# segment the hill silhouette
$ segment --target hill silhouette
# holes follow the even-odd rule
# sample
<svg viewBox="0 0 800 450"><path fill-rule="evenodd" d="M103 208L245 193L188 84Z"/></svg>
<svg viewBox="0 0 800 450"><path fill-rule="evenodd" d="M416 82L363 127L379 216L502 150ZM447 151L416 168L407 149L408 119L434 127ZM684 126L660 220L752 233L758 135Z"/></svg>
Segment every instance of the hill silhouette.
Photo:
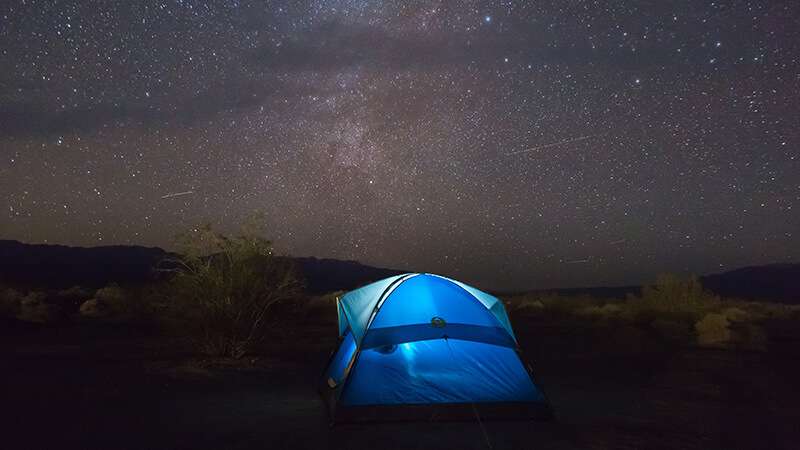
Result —
<svg viewBox="0 0 800 450"><path fill-rule="evenodd" d="M11 240L0 240L0 283L24 287L41 287L60 289L77 285L98 288L113 282L124 284L136 284L154 280L164 275L156 269L166 258L174 255L158 247L126 246L75 247L59 245L29 244ZM375 280L402 273L405 271L373 267L353 261L307 257L281 257L294 261L304 276L308 291L315 293L352 289Z"/></svg>
<svg viewBox="0 0 800 450"><path fill-rule="evenodd" d="M800 264L770 264L770 265L746 267L726 272L701 277L702 284L708 289L717 294L726 297L739 297L753 299L766 299L774 301L790 303L800 303Z"/></svg>
<svg viewBox="0 0 800 450"><path fill-rule="evenodd" d="M172 254L158 247L125 246L75 247L59 245L29 244L11 240L0 240L0 283L19 286L62 288L78 285L89 287L101 287L113 282L124 284L141 283L159 278L157 265ZM701 281L706 288L721 296L800 304L800 264L772 264L761 266L747 267L726 272L702 276ZM295 262L305 278L307 289L312 293L321 293L339 290L349 290L376 280L406 272L401 270L374 267L354 261L308 257L282 257ZM546 291L566 295L588 295L598 297L623 297L628 293L639 293L639 286L550 289Z"/></svg>

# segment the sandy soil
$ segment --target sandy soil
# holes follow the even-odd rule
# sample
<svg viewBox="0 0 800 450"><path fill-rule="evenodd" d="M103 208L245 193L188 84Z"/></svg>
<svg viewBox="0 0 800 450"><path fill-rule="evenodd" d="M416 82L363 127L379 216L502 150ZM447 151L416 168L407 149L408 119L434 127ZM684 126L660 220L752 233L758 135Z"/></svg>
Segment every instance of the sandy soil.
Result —
<svg viewBox="0 0 800 450"><path fill-rule="evenodd" d="M243 363L198 360L145 330L134 330L119 326L66 326L55 328L20 327L0 334L2 421L2 448L90 448L327 449L490 449L512 448L603 449L607 448L764 449L798 448L800 433L800 390L795 389L800 375L800 338L791 332L770 340L766 351L711 350L678 343L670 343L633 328L586 327L530 320L515 320L515 329L542 386L556 409L556 422L483 422L483 431L477 422L354 425L331 427L314 387L336 336L334 323L313 324L271 350L272 357L262 357Z"/></svg>

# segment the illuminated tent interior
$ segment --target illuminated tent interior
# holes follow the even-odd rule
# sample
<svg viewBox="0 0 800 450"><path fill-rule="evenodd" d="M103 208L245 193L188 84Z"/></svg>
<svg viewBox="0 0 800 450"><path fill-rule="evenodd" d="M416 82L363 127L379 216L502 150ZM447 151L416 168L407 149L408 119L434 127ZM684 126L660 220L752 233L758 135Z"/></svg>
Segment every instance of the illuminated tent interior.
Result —
<svg viewBox="0 0 800 450"><path fill-rule="evenodd" d="M551 411L544 395L534 383L530 367L522 362L517 342L502 302L493 296L454 280L431 274L405 274L384 279L350 292L338 299L339 345L332 355L323 377L321 390L333 422L380 420L502 418L514 419L550 418Z"/></svg>

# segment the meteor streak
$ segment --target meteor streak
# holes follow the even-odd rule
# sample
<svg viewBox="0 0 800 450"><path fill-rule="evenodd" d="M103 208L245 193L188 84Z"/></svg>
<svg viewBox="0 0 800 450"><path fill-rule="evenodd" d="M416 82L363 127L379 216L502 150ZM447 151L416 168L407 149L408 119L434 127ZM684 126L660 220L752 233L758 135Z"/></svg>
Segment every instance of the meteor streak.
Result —
<svg viewBox="0 0 800 450"><path fill-rule="evenodd" d="M189 195L194 193L194 191L187 191L183 192L171 193L165 195L161 197L161 199L165 199L182 196Z"/></svg>
<svg viewBox="0 0 800 450"><path fill-rule="evenodd" d="M590 259L588 258L585 259L575 260L566 261L565 264L579 264L586 263L590 262Z"/></svg>
<svg viewBox="0 0 800 450"><path fill-rule="evenodd" d="M597 136L598 135L585 135L587 136L582 136L551 143L541 145L519 151L513 152L506 154L509 156L531 152L547 148L558 146L581 141Z"/></svg>

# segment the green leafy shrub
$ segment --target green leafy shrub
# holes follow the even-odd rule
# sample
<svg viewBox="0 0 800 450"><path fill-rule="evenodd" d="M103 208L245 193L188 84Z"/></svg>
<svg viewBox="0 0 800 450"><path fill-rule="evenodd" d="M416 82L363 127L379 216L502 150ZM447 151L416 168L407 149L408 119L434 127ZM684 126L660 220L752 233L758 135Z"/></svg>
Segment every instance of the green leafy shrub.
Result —
<svg viewBox="0 0 800 450"><path fill-rule="evenodd" d="M215 231L209 224L196 229L180 238L181 256L174 262L177 266L177 271L171 283L171 297L167 305L174 323L193 340L201 351L211 355L239 358L261 340L270 323L271 315L278 303L295 297L298 293L300 284L293 268L284 260L274 258L271 242L261 237L251 229L245 229L240 236L229 237Z"/></svg>

